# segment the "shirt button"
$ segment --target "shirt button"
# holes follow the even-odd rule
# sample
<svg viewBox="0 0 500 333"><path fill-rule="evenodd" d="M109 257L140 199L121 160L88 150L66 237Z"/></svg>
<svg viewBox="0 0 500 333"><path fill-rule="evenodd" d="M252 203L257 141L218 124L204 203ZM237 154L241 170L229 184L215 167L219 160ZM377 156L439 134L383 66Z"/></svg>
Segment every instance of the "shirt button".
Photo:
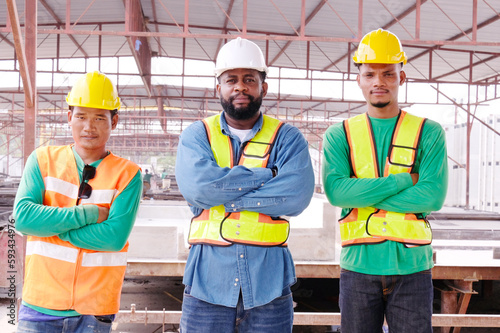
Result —
<svg viewBox="0 0 500 333"><path fill-rule="evenodd" d="M238 231L236 231L236 235L239 235L241 233Z"/></svg>
<svg viewBox="0 0 500 333"><path fill-rule="evenodd" d="M240 224L235 225L239 228L240 228Z"/></svg>
<svg viewBox="0 0 500 333"><path fill-rule="evenodd" d="M237 278L235 278L235 281L238 282L240 280Z"/></svg>
<svg viewBox="0 0 500 333"><path fill-rule="evenodd" d="M231 204L231 207L235 207L235 204Z"/></svg>
<svg viewBox="0 0 500 333"><path fill-rule="evenodd" d="M235 283L234 282L234 286L237 286L239 284Z"/></svg>
<svg viewBox="0 0 500 333"><path fill-rule="evenodd" d="M257 204L259 207L261 203L259 202Z"/></svg>
<svg viewBox="0 0 500 333"><path fill-rule="evenodd" d="M261 183L261 186L264 186L264 183Z"/></svg>
<svg viewBox="0 0 500 333"><path fill-rule="evenodd" d="M244 255L242 254L241 253L240 258L244 258Z"/></svg>
<svg viewBox="0 0 500 333"><path fill-rule="evenodd" d="M385 221L384 220L383 225L387 225L387 222Z"/></svg>
<svg viewBox="0 0 500 333"><path fill-rule="evenodd" d="M236 211L238 209L234 208L233 211Z"/></svg>
<svg viewBox="0 0 500 333"><path fill-rule="evenodd" d="M243 190L241 189L243 188L239 188L239 191Z"/></svg>
<svg viewBox="0 0 500 333"><path fill-rule="evenodd" d="M387 231L386 228L383 228L382 231L385 232Z"/></svg>

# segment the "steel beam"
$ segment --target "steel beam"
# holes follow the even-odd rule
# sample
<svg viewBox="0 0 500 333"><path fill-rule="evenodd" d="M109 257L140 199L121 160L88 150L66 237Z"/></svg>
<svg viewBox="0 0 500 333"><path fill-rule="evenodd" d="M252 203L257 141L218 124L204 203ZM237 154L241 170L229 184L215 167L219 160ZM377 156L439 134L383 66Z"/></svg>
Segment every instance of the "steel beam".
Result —
<svg viewBox="0 0 500 333"><path fill-rule="evenodd" d="M303 17L303 21L301 22L301 26L296 31L298 32L298 36L302 38L305 38L305 32L304 34L305 27L317 14L319 12L326 2L326 0L321 0L320 2L314 9L309 16L305 20L305 2L302 3L301 12L301 17ZM291 45L292 41L288 41L281 49L278 53L272 60L268 62L268 66L272 66L286 50L290 45Z"/></svg>
<svg viewBox="0 0 500 333"><path fill-rule="evenodd" d="M16 49L17 57L19 62L20 72L25 92L25 102L27 106L32 106L34 102L34 87L32 86L29 69L28 68L28 62L26 52L23 41L21 30L16 2L15 0L6 0L8 9L9 17L11 24L14 41L15 51ZM26 1L26 5L28 5L28 1ZM36 8L36 2L35 5Z"/></svg>
<svg viewBox="0 0 500 333"><path fill-rule="evenodd" d="M58 24L58 26L63 26L65 25L50 6L47 4L46 0L39 0L46 10ZM84 57L90 57L87 53L74 37L75 36L68 36L73 43L74 43L77 48L77 49L81 51Z"/></svg>
<svg viewBox="0 0 500 333"><path fill-rule="evenodd" d="M151 49L147 36L138 36L132 35L127 37L128 43L136 63L142 80L148 95L148 97L151 97ZM125 32L146 32L145 21L141 4L139 0L125 0Z"/></svg>

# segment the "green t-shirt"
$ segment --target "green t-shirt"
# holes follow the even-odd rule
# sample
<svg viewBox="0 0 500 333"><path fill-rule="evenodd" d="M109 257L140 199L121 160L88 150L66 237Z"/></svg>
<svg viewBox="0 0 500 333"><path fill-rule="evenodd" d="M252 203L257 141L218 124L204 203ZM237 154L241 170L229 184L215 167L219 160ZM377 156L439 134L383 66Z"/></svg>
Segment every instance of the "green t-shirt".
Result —
<svg viewBox="0 0 500 333"><path fill-rule="evenodd" d="M342 208L342 216L346 215L350 208L373 207L403 213L422 213L426 215L441 208L446 195L448 174L445 135L441 125L428 119L423 128L414 171L419 174L419 180L414 187L410 174L406 173L377 178L365 179L351 178L351 169L349 161L349 148L342 122L332 125L324 135L323 178L325 192L331 204ZM432 249L430 245L425 246L407 247L400 242L387 241L383 243L367 245L355 245L342 248L340 262L342 268L360 273L378 275L400 275L409 274L433 268ZM384 170L385 163L397 117L385 119L369 117L373 129L380 170Z"/></svg>
<svg viewBox="0 0 500 333"><path fill-rule="evenodd" d="M152 174L147 173L149 174L144 174L143 178L144 182L151 183Z"/></svg>
<svg viewBox="0 0 500 333"><path fill-rule="evenodd" d="M98 209L96 205L81 205L65 208L47 206L43 205L43 199L45 187L35 151L28 157L16 196L14 207L14 216L16 229L26 235L31 235L43 237L49 237L55 235L77 247L101 251L118 251L122 249L128 238L134 224L142 193L142 179L140 169L124 190L116 197L111 206L106 223L97 224L98 214ZM23 304L42 313L55 316L76 316L80 314L73 310L63 311L53 310L34 306L23 301ZM80 178L85 164L72 147ZM96 167L101 163L102 159L89 164Z"/></svg>

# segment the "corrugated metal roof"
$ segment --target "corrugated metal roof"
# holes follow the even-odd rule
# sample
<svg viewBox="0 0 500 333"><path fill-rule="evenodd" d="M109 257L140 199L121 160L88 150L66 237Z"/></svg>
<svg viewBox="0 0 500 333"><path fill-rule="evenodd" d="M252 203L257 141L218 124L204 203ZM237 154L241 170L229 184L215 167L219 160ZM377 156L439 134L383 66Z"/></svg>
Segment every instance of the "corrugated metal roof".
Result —
<svg viewBox="0 0 500 333"><path fill-rule="evenodd" d="M472 42L473 2L468 0L421 0L420 21L417 22L416 1L372 0L362 1L362 31L358 32L359 3L348 0L310 0L304 2L305 11L302 15L302 1L276 0L247 0L246 19L244 15L243 1L221 0L190 0L188 10L189 32L183 35L186 11L184 1L141 0L142 18L149 33L148 40L153 56L166 61L167 57L213 61L226 36L242 34L246 20L247 37L253 40L263 49L267 60L275 67L335 72L346 78L356 71L351 62L352 53L357 45L358 37L373 29L385 27L398 35L402 41L410 61L405 68L409 79L417 81L474 82L493 77L498 82L500 74L500 1L478 0L477 13L477 40ZM67 2L62 0L38 0L38 59L53 59L63 76L73 72L85 72L96 60L87 60L88 67L81 68L64 58L129 57L133 54L125 36L126 9L124 0L91 1L83 0L69 2L72 34L55 32L65 28ZM169 103L182 107L183 103L201 104L206 98L211 108L218 108L213 88L179 88L179 78L163 74L154 66L152 82L166 82ZM310 103L299 96L290 101L280 94L272 97L267 107L277 104L295 111L311 107L319 118L327 106L329 111L348 112L350 99L345 98L344 103L329 103L326 97ZM118 82L125 104L132 105L140 100L140 105L156 105L159 88L153 89L151 98L147 97L147 91L139 81L120 76ZM6 24L0 23L0 60L14 60L13 37ZM101 67L112 73L138 73L136 65L118 67L113 60L101 59ZM61 99L57 92L39 88L41 109L60 103ZM0 108L6 107L12 99L12 93L0 87ZM24 26L24 9L18 0L19 21ZM71 81L57 86L58 91L68 91ZM7 10L0 10L0 22L7 22ZM332 91L332 100L342 99L338 91ZM306 22L304 34L300 33L302 16Z"/></svg>

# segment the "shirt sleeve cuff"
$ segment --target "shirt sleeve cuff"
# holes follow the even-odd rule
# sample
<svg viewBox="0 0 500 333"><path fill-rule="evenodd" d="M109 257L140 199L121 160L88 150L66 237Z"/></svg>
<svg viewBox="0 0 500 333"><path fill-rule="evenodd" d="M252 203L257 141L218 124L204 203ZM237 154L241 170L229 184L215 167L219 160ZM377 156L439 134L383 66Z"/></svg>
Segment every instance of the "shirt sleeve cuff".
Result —
<svg viewBox="0 0 500 333"><path fill-rule="evenodd" d="M396 181L397 191L398 193L404 190L413 186L413 182L410 174L408 173L401 173L397 174L392 175L394 176Z"/></svg>
<svg viewBox="0 0 500 333"><path fill-rule="evenodd" d="M99 215L99 211L97 206L95 205L83 205L85 206L81 206L84 208L86 224L92 224L97 223L97 222Z"/></svg>

